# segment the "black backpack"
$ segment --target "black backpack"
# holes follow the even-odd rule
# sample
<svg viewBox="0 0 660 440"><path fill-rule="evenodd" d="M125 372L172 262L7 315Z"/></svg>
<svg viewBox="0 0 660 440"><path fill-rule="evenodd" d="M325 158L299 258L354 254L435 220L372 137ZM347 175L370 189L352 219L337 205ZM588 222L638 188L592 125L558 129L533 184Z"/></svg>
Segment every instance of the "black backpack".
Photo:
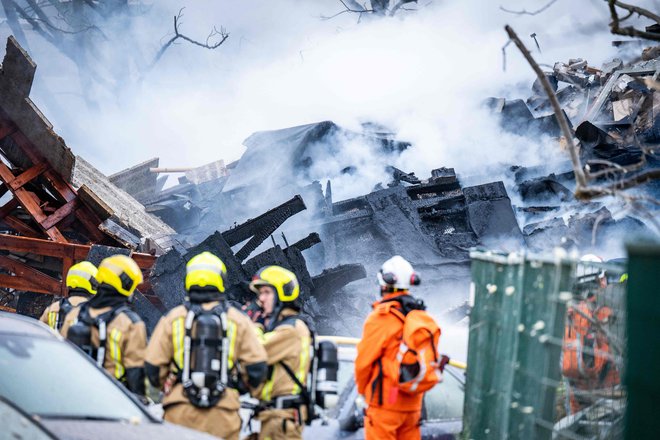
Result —
<svg viewBox="0 0 660 440"><path fill-rule="evenodd" d="M78 317L77 322L70 327L67 333L67 339L96 361L97 365L102 368L105 360L105 350L107 339L107 324L113 320L121 313L127 313L130 318L133 313L126 305L122 305L100 315L95 318L92 317L89 311L89 303L85 303L80 306L80 311ZM97 328L99 335L99 347L94 346L91 339L91 330L92 326Z"/></svg>
<svg viewBox="0 0 660 440"><path fill-rule="evenodd" d="M326 397L330 395L336 396L338 392L337 374L338 370L338 351L336 345L329 341L323 341L319 343L313 324L307 319L300 315L293 315L276 324L275 328L284 325L295 325L296 320L302 321L307 327L311 334L313 353L312 362L310 366L310 380L304 386L294 372L281 360L279 364L298 387L301 391L302 402L307 409L306 425L310 425L313 420L321 417L323 410L327 408Z"/></svg>
<svg viewBox="0 0 660 440"><path fill-rule="evenodd" d="M222 397L229 383L228 370L229 341L227 335L228 320L226 306L222 303L210 310L205 310L198 304L186 303L188 312L184 321L185 334L184 339L184 352L183 367L180 373L185 395L194 406L202 408L214 407Z"/></svg>

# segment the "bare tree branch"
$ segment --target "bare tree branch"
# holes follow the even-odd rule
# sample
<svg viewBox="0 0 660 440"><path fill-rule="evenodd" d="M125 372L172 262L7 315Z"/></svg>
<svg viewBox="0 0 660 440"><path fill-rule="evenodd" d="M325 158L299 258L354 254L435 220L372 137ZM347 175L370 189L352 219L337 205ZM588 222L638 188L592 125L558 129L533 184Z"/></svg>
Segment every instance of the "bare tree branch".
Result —
<svg viewBox="0 0 660 440"><path fill-rule="evenodd" d="M576 188L576 198L585 200L603 196L614 195L618 191L629 189L649 182L653 180L660 179L660 168L653 169L638 173L615 182L607 186L585 186L581 188Z"/></svg>
<svg viewBox="0 0 660 440"><path fill-rule="evenodd" d="M177 16L174 16L174 31L175 35L163 45L155 57L150 67L152 67L158 62L169 47L179 39L186 41L194 45L211 50L215 49L222 45L226 41L229 36L221 26L220 32L214 27L208 36L205 43L202 43L187 36L179 32L179 26L180 22L183 17L183 10L186 8L181 8ZM211 39L218 36L219 36L220 40L212 44L210 43Z"/></svg>
<svg viewBox="0 0 660 440"><path fill-rule="evenodd" d="M336 17L345 13L359 13L358 23L359 22L363 13L372 13L375 11L372 9L367 9L366 6L363 6L352 0L350 1L351 5L350 7L344 0L339 0L342 5L343 5L345 9L331 16L321 16L321 19L328 20ZM359 6L362 9L354 9Z"/></svg>
<svg viewBox="0 0 660 440"><path fill-rule="evenodd" d="M631 26L625 27L620 27L620 22L630 17L632 13L648 18L660 24L660 16L657 15L643 8L623 3L617 0L607 0L612 20L610 24L611 31L613 34L626 36L643 38L655 41L660 41L660 34L639 30ZM627 10L631 13L623 19L620 19L617 12L616 7L617 7Z"/></svg>
<svg viewBox="0 0 660 440"><path fill-rule="evenodd" d="M536 74L552 105L556 117L566 141L567 148L571 158L576 181L575 198L582 200L587 200L604 196L615 196L621 191L641 185L660 178L660 168L651 169L623 177L619 180L603 186L588 185L587 180L579 156L572 132L555 94L550 85L548 79L522 42L511 27L507 25L505 29L510 38L517 46ZM604 163L612 168L588 175L590 179L618 171L622 168L627 172L637 169L642 166L637 163L628 169L606 161ZM640 162L643 166L645 159Z"/></svg>
<svg viewBox="0 0 660 440"><path fill-rule="evenodd" d="M407 4L412 3L417 3L417 0L399 0L391 9L389 14L390 16L394 16L399 9L400 9Z"/></svg>
<svg viewBox="0 0 660 440"><path fill-rule="evenodd" d="M630 13L638 14L639 16L643 16L652 20L656 22L656 23L660 23L660 16L646 9L636 6L624 3L618 0L606 0L613 3L617 6L623 9L630 11Z"/></svg>
<svg viewBox="0 0 660 440"><path fill-rule="evenodd" d="M545 11L546 10L554 4L558 0L552 0L544 6L539 9L535 11L530 12L524 9L520 11L514 11L506 8L502 6L499 7L499 9L505 12L518 15L528 15L533 16Z"/></svg>
<svg viewBox="0 0 660 440"><path fill-rule="evenodd" d="M571 158L578 188L584 188L586 185L586 179L582 169L574 138L568 122L565 115L562 110L559 102L545 74L541 69L525 46L511 27L507 25L505 29L510 38L516 45L535 72L552 105L557 121L566 140L567 148Z"/></svg>
<svg viewBox="0 0 660 440"><path fill-rule="evenodd" d="M366 7L366 2L363 6L355 0L338 0L343 5L344 10L330 16L321 15L321 19L328 20L346 13L354 13L359 14L358 22L360 22L362 15L368 13L381 16L394 16L399 11L415 11L418 9L413 9L405 8L405 5L418 2L418 0L399 0L395 2L395 0L370 0L371 8ZM391 7L387 7L393 3L394 3Z"/></svg>
<svg viewBox="0 0 660 440"><path fill-rule="evenodd" d="M585 166L586 175L588 180L593 180L606 175L613 175L618 172L625 173L629 173L640 169L647 164L646 158L642 155L642 159L637 163L624 167L611 161L596 159L590 159ZM606 165L608 168L591 173L591 164L596 165Z"/></svg>

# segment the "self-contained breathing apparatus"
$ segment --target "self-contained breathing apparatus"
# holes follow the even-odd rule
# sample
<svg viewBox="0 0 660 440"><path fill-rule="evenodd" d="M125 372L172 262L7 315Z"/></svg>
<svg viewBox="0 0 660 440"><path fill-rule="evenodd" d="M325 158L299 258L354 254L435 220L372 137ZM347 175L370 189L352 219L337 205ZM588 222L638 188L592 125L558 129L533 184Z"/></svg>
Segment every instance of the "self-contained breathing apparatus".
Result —
<svg viewBox="0 0 660 440"><path fill-rule="evenodd" d="M67 339L96 361L97 366L103 368L104 363L107 338L107 324L122 312L130 309L124 305L117 307L94 318L91 315L89 311L89 303L85 303L80 306L80 311L77 320L69 329L67 335ZM97 328L99 335L99 345L97 348L92 342L92 326Z"/></svg>
<svg viewBox="0 0 660 440"><path fill-rule="evenodd" d="M64 323L66 315L74 308L69 299L65 297L60 300L59 305L59 310L56 317L55 324L55 329L59 331L62 327Z"/></svg>
<svg viewBox="0 0 660 440"><path fill-rule="evenodd" d="M215 406L222 397L229 383L228 366L229 341L227 336L228 320L226 310L222 303L211 310L206 311L198 304L185 304L188 311L185 320L185 327L183 365L181 373L181 381L184 390L184 394L195 407L206 408Z"/></svg>
<svg viewBox="0 0 660 440"><path fill-rule="evenodd" d="M286 319L276 325L288 324L293 325L298 318L308 327L313 342L310 347L312 362L307 381L307 385L303 385L293 371L281 360L279 364L298 387L301 391L300 396L285 396L275 399L275 408L279 409L306 406L308 416L305 422L309 426L313 420L324 417L324 411L332 408L336 405L338 397L338 348L332 341L318 341L317 335L308 321L297 314ZM289 398L290 402L283 402Z"/></svg>

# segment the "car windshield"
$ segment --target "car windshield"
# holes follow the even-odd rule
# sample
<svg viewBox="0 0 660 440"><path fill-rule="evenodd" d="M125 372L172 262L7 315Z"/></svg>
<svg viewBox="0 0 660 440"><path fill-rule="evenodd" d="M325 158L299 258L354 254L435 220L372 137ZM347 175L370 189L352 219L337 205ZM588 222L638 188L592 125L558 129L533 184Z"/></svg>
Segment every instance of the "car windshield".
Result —
<svg viewBox="0 0 660 440"><path fill-rule="evenodd" d="M0 395L5 397L30 414L48 418L93 419L140 421L146 417L142 411L115 383L99 370L72 346L55 339L9 334L0 334Z"/></svg>

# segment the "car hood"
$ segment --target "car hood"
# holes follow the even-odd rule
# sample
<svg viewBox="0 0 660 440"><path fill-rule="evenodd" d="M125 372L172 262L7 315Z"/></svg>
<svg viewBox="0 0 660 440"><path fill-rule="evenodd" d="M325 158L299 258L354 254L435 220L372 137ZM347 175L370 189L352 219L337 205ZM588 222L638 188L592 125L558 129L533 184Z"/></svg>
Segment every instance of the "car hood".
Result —
<svg viewBox="0 0 660 440"><path fill-rule="evenodd" d="M115 440L119 439L126 440L158 439L187 440L217 440L217 438L203 433L165 422L161 423L145 421L139 424L134 424L118 422L101 421L42 419L41 423L58 438L64 440Z"/></svg>

